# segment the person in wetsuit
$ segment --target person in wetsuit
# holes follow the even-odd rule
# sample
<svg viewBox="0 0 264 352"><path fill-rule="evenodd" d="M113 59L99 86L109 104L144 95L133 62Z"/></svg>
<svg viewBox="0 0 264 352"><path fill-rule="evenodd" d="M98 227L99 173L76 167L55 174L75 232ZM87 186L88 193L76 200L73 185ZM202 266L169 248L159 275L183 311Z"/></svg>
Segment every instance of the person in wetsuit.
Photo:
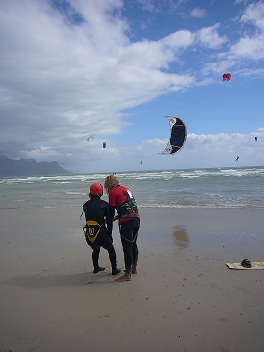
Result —
<svg viewBox="0 0 264 352"><path fill-rule="evenodd" d="M114 175L106 176L104 186L109 196L109 202L111 215L114 220L118 219L119 229L124 256L125 268L125 274L115 280L119 282L131 281L131 273L136 274L137 272L138 253L137 239L140 226L140 217L135 199L131 191L127 188L119 184L118 178ZM115 218L115 210L117 210L117 215Z"/></svg>
<svg viewBox="0 0 264 352"><path fill-rule="evenodd" d="M105 270L105 268L99 266L99 255L101 247L105 248L108 252L112 268L112 275L118 274L121 270L117 268L116 257L116 253L115 249L113 245L112 230L113 226L110 210L109 204L105 201L100 198L103 194L103 186L99 183L95 183L90 186L90 191L89 195L90 199L83 205L83 210L85 214L86 224L84 228L85 232L85 238L87 243L92 249L92 260L94 268L93 273L97 273L101 271Z"/></svg>

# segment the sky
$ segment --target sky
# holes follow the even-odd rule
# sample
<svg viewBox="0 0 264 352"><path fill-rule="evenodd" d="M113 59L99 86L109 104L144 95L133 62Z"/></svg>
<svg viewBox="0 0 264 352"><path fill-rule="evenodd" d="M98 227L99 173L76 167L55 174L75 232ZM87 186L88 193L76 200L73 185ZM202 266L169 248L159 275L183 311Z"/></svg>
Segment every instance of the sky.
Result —
<svg viewBox="0 0 264 352"><path fill-rule="evenodd" d="M13 159L28 158L39 161L58 161L63 168L75 173L86 173L161 170L194 168L260 166L264 164L264 1L230 0L17 0L0 0L0 154ZM161 155L170 137L170 127L166 116L181 117L187 128L187 138L184 146L176 155ZM226 72L231 72L231 81L222 81L222 75Z"/></svg>

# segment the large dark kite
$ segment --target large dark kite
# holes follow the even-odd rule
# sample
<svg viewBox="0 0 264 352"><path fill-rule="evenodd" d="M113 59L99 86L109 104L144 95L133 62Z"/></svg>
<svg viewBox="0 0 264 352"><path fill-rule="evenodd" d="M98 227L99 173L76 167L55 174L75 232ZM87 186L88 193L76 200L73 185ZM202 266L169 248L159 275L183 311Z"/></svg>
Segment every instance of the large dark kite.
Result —
<svg viewBox="0 0 264 352"><path fill-rule="evenodd" d="M159 154L172 155L180 151L184 144L186 140L187 134L187 130L185 125L183 121L178 117L170 116L166 116L169 122L171 130L170 138L165 149Z"/></svg>

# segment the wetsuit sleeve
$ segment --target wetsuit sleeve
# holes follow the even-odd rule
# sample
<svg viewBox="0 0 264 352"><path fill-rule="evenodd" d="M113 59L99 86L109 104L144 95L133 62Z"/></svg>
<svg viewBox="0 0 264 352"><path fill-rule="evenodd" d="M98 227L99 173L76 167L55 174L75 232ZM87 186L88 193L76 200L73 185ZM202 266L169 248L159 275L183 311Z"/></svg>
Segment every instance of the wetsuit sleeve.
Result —
<svg viewBox="0 0 264 352"><path fill-rule="evenodd" d="M110 206L107 203L106 210L106 218L107 226L108 234L111 238L112 236L113 224L113 220L112 220L113 218L111 214Z"/></svg>
<svg viewBox="0 0 264 352"><path fill-rule="evenodd" d="M87 203L88 203L87 201L84 205L83 203L83 211L85 215L85 218L87 218L86 213L87 215Z"/></svg>
<svg viewBox="0 0 264 352"><path fill-rule="evenodd" d="M112 191L110 191L109 195L109 199L110 213L112 220L113 221L115 215L116 203L116 199Z"/></svg>
<svg viewBox="0 0 264 352"><path fill-rule="evenodd" d="M110 206L109 208L110 210L110 215L113 222L113 219L115 215L115 207L114 206Z"/></svg>
<svg viewBox="0 0 264 352"><path fill-rule="evenodd" d="M115 190L111 190L109 194L109 203L110 207L116 207L117 203L116 205L117 202L116 201L116 195L114 191Z"/></svg>

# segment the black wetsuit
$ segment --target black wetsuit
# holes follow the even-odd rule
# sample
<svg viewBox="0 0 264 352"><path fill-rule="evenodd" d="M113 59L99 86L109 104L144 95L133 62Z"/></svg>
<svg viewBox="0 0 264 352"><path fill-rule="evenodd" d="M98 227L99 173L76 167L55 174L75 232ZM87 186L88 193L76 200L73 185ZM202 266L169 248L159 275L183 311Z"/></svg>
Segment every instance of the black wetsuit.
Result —
<svg viewBox="0 0 264 352"><path fill-rule="evenodd" d="M85 237L87 244L93 249L92 258L93 264L95 270L99 268L99 264L98 263L99 259L100 247L104 248L108 251L109 257L112 267L112 272L116 271L117 267L116 260L116 253L113 245L112 232L113 225L112 220L110 213L110 208L107 202L103 200L98 196L91 195L91 199L83 205L83 210L85 214L86 224L89 223L87 230L87 233Z"/></svg>
<svg viewBox="0 0 264 352"><path fill-rule="evenodd" d="M137 206L136 202L132 193L129 189L123 186L119 185L111 190L109 194L110 211L113 218L116 210L117 210L118 214L119 231L120 231L122 247L123 247L125 266L125 272L130 275L132 267L137 265L139 253L137 243L137 239L140 226L140 217Z"/></svg>

